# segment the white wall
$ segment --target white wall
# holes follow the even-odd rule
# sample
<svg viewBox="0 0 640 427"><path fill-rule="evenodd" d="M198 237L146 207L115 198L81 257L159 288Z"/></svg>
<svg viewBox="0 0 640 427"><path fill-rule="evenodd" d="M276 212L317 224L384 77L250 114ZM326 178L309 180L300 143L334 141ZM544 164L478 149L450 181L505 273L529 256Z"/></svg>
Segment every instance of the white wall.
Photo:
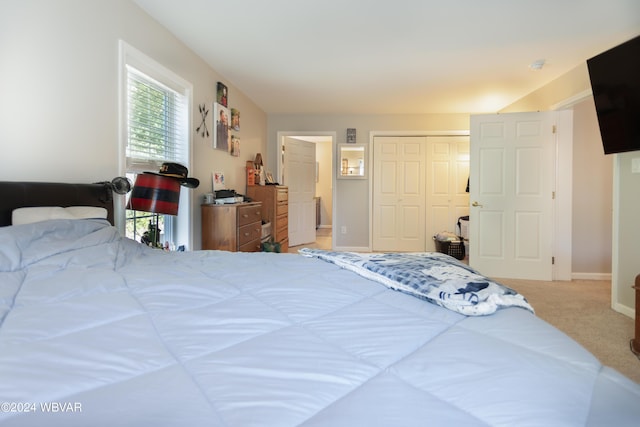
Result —
<svg viewBox="0 0 640 427"><path fill-rule="evenodd" d="M200 203L202 194L210 190L210 175L213 170L225 172L228 186L242 192L246 190L245 161L254 158L256 153L266 151L266 114L164 28L128 0L3 0L0 18L0 180L87 182L109 180L119 174L118 115L118 39L123 40L191 83L194 89L192 109L193 143L191 175L201 180L201 187L192 191L193 249L200 249ZM215 88L219 80L229 86L229 106L241 110L241 157L235 158L224 152L211 149L211 140L202 138L195 134L195 129L201 122L197 104L206 103L210 109L215 99ZM213 131L213 111L209 111L208 128Z"/></svg>

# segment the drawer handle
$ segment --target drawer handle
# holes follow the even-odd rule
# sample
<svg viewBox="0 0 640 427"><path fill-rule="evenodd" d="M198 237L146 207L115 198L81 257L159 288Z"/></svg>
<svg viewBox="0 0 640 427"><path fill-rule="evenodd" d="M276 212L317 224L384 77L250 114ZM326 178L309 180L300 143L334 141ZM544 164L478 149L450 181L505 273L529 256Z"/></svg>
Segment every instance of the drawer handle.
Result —
<svg viewBox="0 0 640 427"><path fill-rule="evenodd" d="M250 216L247 214L243 214L243 216L242 214L243 218L247 218Z"/></svg>

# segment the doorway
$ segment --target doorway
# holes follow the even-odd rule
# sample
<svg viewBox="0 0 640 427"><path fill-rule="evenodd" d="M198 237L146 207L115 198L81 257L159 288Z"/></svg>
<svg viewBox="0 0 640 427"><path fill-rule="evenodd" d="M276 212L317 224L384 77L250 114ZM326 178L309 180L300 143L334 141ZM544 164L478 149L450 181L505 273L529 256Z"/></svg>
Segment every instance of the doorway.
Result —
<svg viewBox="0 0 640 427"><path fill-rule="evenodd" d="M302 239L306 241L290 243L294 252L302 245L311 246L321 244L322 248L331 249L333 245L332 232L334 212L334 176L333 153L335 149L336 132L319 132L282 131L277 133L278 149L277 174L279 182L291 188L304 181L310 174L312 180L315 184L313 194L302 191L300 203L311 207L306 209L289 209L289 227L305 227L307 237L310 232L313 237ZM293 141L298 141L303 143L312 143L315 147L315 157L314 164L305 168L287 167L287 163L290 159L285 146Z"/></svg>
<svg viewBox="0 0 640 427"><path fill-rule="evenodd" d="M408 136L374 136L373 141L373 191L372 212L373 222L372 231L374 251L401 251L418 252L435 250L433 236L443 231L456 232L458 218L468 214L469 198L465 190L469 174L469 137L465 135Z"/></svg>
<svg viewBox="0 0 640 427"><path fill-rule="evenodd" d="M571 225L560 227L571 214L571 190L560 186L564 181L571 182L571 153L573 125L572 113L567 111L553 112L541 112L476 115L471 117L471 168L470 187L471 205L469 229L470 241L470 265L487 276L541 280L570 280L571 248Z"/></svg>

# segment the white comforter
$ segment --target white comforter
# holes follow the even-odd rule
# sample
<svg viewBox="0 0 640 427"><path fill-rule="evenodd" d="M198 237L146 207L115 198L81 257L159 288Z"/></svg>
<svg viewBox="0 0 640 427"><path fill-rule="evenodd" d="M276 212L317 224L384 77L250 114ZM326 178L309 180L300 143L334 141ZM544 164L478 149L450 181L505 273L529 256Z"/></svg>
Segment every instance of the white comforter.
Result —
<svg viewBox="0 0 640 427"><path fill-rule="evenodd" d="M60 220L0 229L0 424L10 426L255 426L530 426L636 425L640 415L640 386L601 364L576 343L525 309L511 307L483 317L467 317L377 284L331 264L293 254L205 252L164 253L122 238L105 222Z"/></svg>

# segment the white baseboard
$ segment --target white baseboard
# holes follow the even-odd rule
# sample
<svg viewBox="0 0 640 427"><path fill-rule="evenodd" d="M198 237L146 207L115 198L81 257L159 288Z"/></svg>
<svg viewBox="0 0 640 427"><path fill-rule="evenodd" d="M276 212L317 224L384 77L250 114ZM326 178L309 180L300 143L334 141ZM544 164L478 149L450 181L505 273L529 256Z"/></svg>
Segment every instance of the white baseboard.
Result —
<svg viewBox="0 0 640 427"><path fill-rule="evenodd" d="M607 281L611 281L611 273L588 273L572 272L571 276L572 280L590 280Z"/></svg>
<svg viewBox="0 0 640 427"><path fill-rule="evenodd" d="M617 312L629 317L633 319L635 319L635 312L637 311L630 307L618 303L616 304L612 304L612 309Z"/></svg>

